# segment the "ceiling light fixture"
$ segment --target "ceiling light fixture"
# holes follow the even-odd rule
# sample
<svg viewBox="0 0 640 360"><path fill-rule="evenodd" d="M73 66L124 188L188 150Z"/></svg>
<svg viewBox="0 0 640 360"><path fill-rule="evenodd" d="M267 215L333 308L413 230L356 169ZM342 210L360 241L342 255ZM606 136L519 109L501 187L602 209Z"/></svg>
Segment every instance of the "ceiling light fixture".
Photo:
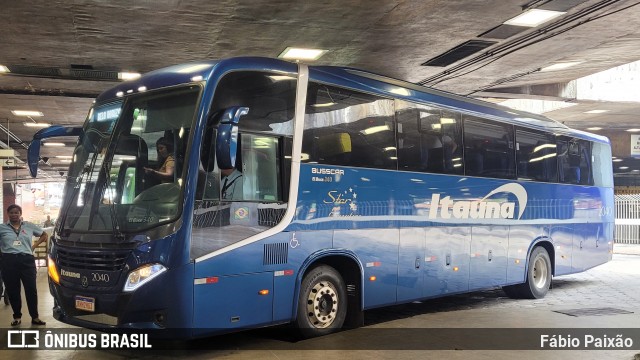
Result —
<svg viewBox="0 0 640 360"><path fill-rule="evenodd" d="M579 64L583 62L579 61L575 61L577 62L567 62L557 63L540 69L541 72L551 71L555 71L565 69Z"/></svg>
<svg viewBox="0 0 640 360"><path fill-rule="evenodd" d="M131 80L139 78L141 75L140 73L130 72L119 72L118 75L118 79L126 81L127 80Z"/></svg>
<svg viewBox="0 0 640 360"><path fill-rule="evenodd" d="M592 110L584 112L586 114L598 114L607 112L610 110Z"/></svg>
<svg viewBox="0 0 640 360"><path fill-rule="evenodd" d="M625 130L628 132L639 132L640 130L640 129L636 128L632 128L630 129Z"/></svg>
<svg viewBox="0 0 640 360"><path fill-rule="evenodd" d="M50 124L46 123L41 123L27 122L23 124L25 125L24 126L30 127L45 128L51 126Z"/></svg>
<svg viewBox="0 0 640 360"><path fill-rule="evenodd" d="M44 146L59 147L64 147L65 145L64 143L56 142L47 142L43 143Z"/></svg>
<svg viewBox="0 0 640 360"><path fill-rule="evenodd" d="M530 9L517 16L510 19L504 22L504 24L509 25L529 27L535 27L539 25L564 14L565 12L537 9Z"/></svg>
<svg viewBox="0 0 640 360"><path fill-rule="evenodd" d="M316 49L287 47L278 57L279 58L293 60L301 60L314 61L318 59L329 50Z"/></svg>
<svg viewBox="0 0 640 360"><path fill-rule="evenodd" d="M40 117L44 116L42 112L36 111L16 110L11 110L12 114L16 116L35 116Z"/></svg>
<svg viewBox="0 0 640 360"><path fill-rule="evenodd" d="M602 129L601 127L589 127L591 128L586 128L586 130L593 131L603 130Z"/></svg>
<svg viewBox="0 0 640 360"><path fill-rule="evenodd" d="M0 65L0 73L6 73L10 72L8 68L6 66Z"/></svg>

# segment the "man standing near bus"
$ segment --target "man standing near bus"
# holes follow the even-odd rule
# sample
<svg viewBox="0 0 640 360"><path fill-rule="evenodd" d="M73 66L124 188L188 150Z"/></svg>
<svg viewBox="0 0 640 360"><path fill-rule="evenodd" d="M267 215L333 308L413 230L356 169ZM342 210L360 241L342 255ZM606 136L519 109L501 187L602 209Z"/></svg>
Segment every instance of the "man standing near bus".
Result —
<svg viewBox="0 0 640 360"><path fill-rule="evenodd" d="M47 325L39 317L37 307L36 269L33 250L43 242L47 241L48 235L41 227L31 223L22 221L22 208L18 205L14 204L7 207L9 219L8 223L0 225L0 250L2 254L2 273L7 293L13 312L13 319L11 326L20 326L22 315L21 311L22 305L20 282L24 285L27 304L29 312L32 318L31 325ZM33 236L39 236L38 242L32 244Z"/></svg>

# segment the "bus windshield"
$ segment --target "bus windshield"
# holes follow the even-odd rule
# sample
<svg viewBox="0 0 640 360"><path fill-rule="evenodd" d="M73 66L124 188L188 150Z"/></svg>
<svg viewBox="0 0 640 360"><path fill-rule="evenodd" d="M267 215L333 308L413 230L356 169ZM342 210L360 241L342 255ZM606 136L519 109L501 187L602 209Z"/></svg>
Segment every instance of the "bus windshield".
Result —
<svg viewBox="0 0 640 360"><path fill-rule="evenodd" d="M73 233L112 233L118 235L149 229L176 219L181 209L178 205L184 183L182 174L187 144L200 92L200 86L189 86L131 96L127 99L96 106L89 114L84 127L84 133L75 149L65 192L65 215L59 225L62 235Z"/></svg>

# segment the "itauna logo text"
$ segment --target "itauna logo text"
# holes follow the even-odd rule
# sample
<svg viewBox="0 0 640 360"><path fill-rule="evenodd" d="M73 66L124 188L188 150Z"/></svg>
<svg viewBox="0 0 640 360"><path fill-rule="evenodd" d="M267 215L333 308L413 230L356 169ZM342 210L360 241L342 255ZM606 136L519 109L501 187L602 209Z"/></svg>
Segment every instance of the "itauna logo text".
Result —
<svg viewBox="0 0 640 360"><path fill-rule="evenodd" d="M491 196L500 193L510 193L515 196L518 204L518 212L517 219L520 219L526 207L528 195L524 187L516 183L510 183L501 186L490 192L480 200L475 201L453 200L448 196L441 198L441 194L433 194L429 214L429 219L435 219L439 217L445 219L455 218L456 219L484 219L491 218L514 219L516 203L507 201L500 202L494 201L487 201Z"/></svg>

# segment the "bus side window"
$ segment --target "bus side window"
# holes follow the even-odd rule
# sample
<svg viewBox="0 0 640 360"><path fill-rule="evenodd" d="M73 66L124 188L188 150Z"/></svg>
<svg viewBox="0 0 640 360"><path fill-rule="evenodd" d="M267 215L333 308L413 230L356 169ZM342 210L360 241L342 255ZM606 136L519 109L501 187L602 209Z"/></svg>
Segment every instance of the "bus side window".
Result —
<svg viewBox="0 0 640 360"><path fill-rule="evenodd" d="M463 173L460 122L460 113L445 110L424 105L410 103L396 99L396 106L397 134L398 141L397 152L399 170L428 172L435 173Z"/></svg>
<svg viewBox="0 0 640 360"><path fill-rule="evenodd" d="M397 170L394 112L394 101L384 98L337 87L323 85L311 82L309 86L307 101L302 149L302 162L314 162L322 164L373 168Z"/></svg>
<svg viewBox="0 0 640 360"><path fill-rule="evenodd" d="M468 175L502 178L513 178L515 174L514 145L513 127L511 125L503 124L469 116L464 119L465 165L465 173Z"/></svg>
<svg viewBox="0 0 640 360"><path fill-rule="evenodd" d="M573 139L558 140L558 160L559 166L560 182L572 184L587 185L593 185L592 168L591 143L585 140Z"/></svg>

